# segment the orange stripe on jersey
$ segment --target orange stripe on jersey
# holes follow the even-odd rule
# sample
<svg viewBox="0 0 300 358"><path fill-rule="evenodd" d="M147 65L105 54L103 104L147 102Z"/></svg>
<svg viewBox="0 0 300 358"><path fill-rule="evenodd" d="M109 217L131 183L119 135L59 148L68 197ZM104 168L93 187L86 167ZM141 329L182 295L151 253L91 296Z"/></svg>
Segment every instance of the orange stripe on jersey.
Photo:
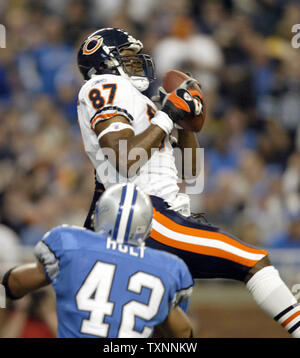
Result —
<svg viewBox="0 0 300 358"><path fill-rule="evenodd" d="M238 241L220 232L209 231L200 229L187 227L176 223L164 215L154 209L154 219L159 223L172 231L186 235L193 236L221 241L242 250L255 254L268 255L266 251L260 249L252 248L248 246L244 245Z"/></svg>
<svg viewBox="0 0 300 358"><path fill-rule="evenodd" d="M252 260L241 257L227 251L221 249L204 246L187 243L171 239L165 236L158 232L153 228L150 236L154 239L166 245L187 251L210 256L218 257L232 261L243 265L249 267L253 267L257 261Z"/></svg>
<svg viewBox="0 0 300 358"><path fill-rule="evenodd" d="M117 115L117 112L112 112L114 113L101 114L97 115L93 120L91 123L91 127L93 130L93 125L96 121L96 120L100 118L101 119L108 119L113 117Z"/></svg>
<svg viewBox="0 0 300 358"><path fill-rule="evenodd" d="M296 312L283 322L280 324L284 327L288 325L288 323L289 323L294 319L300 315L300 311L298 311Z"/></svg>

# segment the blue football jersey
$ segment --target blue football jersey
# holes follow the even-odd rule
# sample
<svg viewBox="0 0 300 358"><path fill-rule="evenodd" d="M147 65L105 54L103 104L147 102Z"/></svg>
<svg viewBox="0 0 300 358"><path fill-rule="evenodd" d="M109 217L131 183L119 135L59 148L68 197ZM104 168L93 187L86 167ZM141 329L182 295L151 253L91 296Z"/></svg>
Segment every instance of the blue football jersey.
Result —
<svg viewBox="0 0 300 358"><path fill-rule="evenodd" d="M179 304L184 304L186 309L194 282L188 269L182 260L171 254L150 248L119 244L104 235L80 228L65 226L60 226L48 232L35 248L35 254L38 260L44 265L44 269L48 279L52 284L56 293L58 324L58 337L69 338L73 337L84 338L99 337L118 338L146 338L152 336L154 327L164 321L173 307Z"/></svg>

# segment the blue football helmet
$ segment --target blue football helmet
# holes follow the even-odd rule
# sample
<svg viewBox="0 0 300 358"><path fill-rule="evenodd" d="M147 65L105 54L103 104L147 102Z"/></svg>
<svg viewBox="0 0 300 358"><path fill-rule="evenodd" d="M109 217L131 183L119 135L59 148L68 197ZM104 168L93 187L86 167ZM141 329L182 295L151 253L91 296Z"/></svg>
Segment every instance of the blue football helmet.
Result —
<svg viewBox="0 0 300 358"><path fill-rule="evenodd" d="M78 63L79 69L85 80L89 80L93 75L102 74L113 74L127 77L138 90L145 91L148 87L151 81L155 80L155 73L154 64L151 57L146 54L142 54L143 45L141 41L137 40L126 32L117 28L106 28L98 30L87 37L82 44L78 53ZM122 50L131 50L133 54L121 54Z"/></svg>

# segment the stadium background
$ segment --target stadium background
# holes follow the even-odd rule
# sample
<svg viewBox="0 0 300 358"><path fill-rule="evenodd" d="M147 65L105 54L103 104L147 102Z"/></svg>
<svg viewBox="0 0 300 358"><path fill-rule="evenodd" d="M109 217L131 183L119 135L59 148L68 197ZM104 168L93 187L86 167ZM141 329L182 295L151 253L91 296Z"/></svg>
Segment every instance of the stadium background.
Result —
<svg viewBox="0 0 300 358"><path fill-rule="evenodd" d="M207 121L199 137L201 147L205 148L205 185L203 194L192 197L193 209L206 213L208 220L248 242L269 249L273 261L290 287L300 284L300 100L300 50L292 47L292 26L300 21L300 2L279 0L218 1L208 0L93 0L85 1L75 0L61 1L1 0L0 5L0 23L6 26L6 48L0 49L0 248L0 275L15 264L32 260L32 247L50 228L63 223L81 225L88 210L94 186L91 166L84 153L77 120L76 107L77 94L82 82L76 66L76 55L78 47L85 35L100 27L121 27L143 41L146 51L154 56L159 78L170 68L191 71L201 82L208 107ZM256 307L242 284L222 280L197 282L191 308L199 337L288 337L284 331ZM10 302L6 310L0 310L0 337L54 337L56 321L53 291L44 290L15 303Z"/></svg>

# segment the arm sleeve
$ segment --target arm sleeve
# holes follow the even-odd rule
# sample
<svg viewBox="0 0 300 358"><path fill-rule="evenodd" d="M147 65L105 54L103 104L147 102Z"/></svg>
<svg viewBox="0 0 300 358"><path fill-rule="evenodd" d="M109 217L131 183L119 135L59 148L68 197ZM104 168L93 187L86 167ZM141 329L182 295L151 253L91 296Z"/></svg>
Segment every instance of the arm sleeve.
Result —
<svg viewBox="0 0 300 358"><path fill-rule="evenodd" d="M34 254L38 261L42 263L47 278L49 282L53 283L56 279L59 271L59 263L62 250L59 229L54 229L45 234L42 240L38 242L34 249Z"/></svg>
<svg viewBox="0 0 300 358"><path fill-rule="evenodd" d="M180 259L178 259L177 261L177 265L176 286L176 291L173 296L171 303L171 308L172 308L178 305L186 312L188 308L193 289L194 283L194 281L185 263Z"/></svg>
<svg viewBox="0 0 300 358"><path fill-rule="evenodd" d="M104 76L102 78L93 80L82 94L89 114L90 126L93 130L98 122L107 120L118 115L124 116L130 123L134 121L133 112L134 114L133 101L134 97L132 85L127 79L120 76Z"/></svg>

